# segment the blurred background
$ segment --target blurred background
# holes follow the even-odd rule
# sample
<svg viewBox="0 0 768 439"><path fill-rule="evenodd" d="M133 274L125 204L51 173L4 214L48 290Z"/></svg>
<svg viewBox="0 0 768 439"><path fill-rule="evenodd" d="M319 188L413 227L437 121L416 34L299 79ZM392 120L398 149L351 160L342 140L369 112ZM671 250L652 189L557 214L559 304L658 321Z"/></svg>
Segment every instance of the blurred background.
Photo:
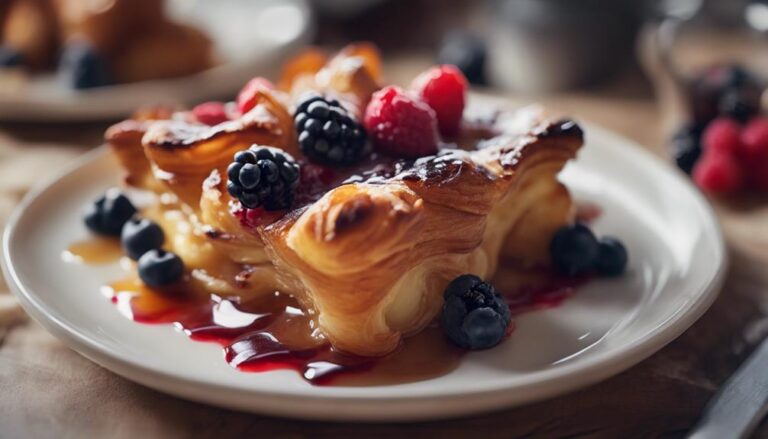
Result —
<svg viewBox="0 0 768 439"><path fill-rule="evenodd" d="M275 76L282 60L308 43L333 49L355 40L373 41L382 49L389 82L408 83L420 70L434 63L457 64L480 90L530 101L556 102L558 109L604 122L604 118L627 118L611 105L659 104L660 113L616 127L627 134L648 132L649 125L660 128L656 139L635 137L656 146L696 114L700 123L713 117L691 107L692 84L715 68L736 67L762 86L768 67L768 3L759 0L242 0L3 0L0 4L0 127L20 139L96 144L106 121L120 120L139 106L154 102L194 104L209 100L231 100L245 81L256 75ZM737 105L759 106L761 89L741 98ZM60 126L40 130L39 124Z"/></svg>

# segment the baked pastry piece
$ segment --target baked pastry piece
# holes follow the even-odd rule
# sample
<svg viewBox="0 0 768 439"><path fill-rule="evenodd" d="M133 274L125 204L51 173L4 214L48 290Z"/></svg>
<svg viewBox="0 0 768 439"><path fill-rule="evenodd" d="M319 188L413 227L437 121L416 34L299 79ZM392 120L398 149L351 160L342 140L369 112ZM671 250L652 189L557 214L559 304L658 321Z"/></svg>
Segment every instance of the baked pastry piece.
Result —
<svg viewBox="0 0 768 439"><path fill-rule="evenodd" d="M203 269L219 284L215 291L245 296L271 293L277 290L293 295L315 316L319 331L339 350L365 356L380 356L395 350L403 338L426 327L440 312L444 287L459 274L472 273L488 279L494 274L500 254L522 272L550 266L548 247L555 231L573 220L572 199L556 176L582 145L582 132L573 121L549 122L536 113L507 111L484 126L482 139L474 137L443 147L438 154L408 161L372 155L356 166L335 172L333 178L319 179L303 175L294 204L288 211L264 212L255 217L226 191L226 169L234 153L255 144L281 148L300 160L305 170L316 169L301 158L290 112L300 91L315 90L342 98L352 113L360 113L379 83L378 57L369 45L350 46L319 69L292 64L285 90L260 89L253 110L212 127L196 122L190 113L179 112L157 120L129 120L113 126L106 137L127 173L128 184L175 196L180 203L168 205L176 221L167 221L168 215L157 215L168 236L174 237L171 248L183 258L189 269ZM247 281L229 282L210 268L224 260L247 269Z"/></svg>
<svg viewBox="0 0 768 439"><path fill-rule="evenodd" d="M106 62L115 82L121 83L179 76L195 73L209 68L214 63L211 42L200 30L170 21L164 10L164 0L7 0L0 7L0 42L21 52L26 66L35 71L54 66L61 49L72 41L86 41Z"/></svg>
<svg viewBox="0 0 768 439"><path fill-rule="evenodd" d="M4 0L0 5L0 43L14 48L20 52L24 58L27 66L34 71L52 67L60 47L60 34L56 12L50 0Z"/></svg>

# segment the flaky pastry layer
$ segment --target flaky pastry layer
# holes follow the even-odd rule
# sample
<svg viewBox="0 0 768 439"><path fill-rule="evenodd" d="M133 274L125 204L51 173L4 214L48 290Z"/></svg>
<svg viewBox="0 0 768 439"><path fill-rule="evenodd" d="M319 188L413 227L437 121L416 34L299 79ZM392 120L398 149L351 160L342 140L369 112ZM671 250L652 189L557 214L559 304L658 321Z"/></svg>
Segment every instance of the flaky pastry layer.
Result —
<svg viewBox="0 0 768 439"><path fill-rule="evenodd" d="M500 256L520 270L549 267L548 246L554 231L573 220L571 195L556 177L568 160L574 158L583 141L581 129L572 121L550 122L529 118L525 129L509 129L497 123L489 128L494 135L480 142L477 149L444 148L439 154L411 162L379 158L313 196L304 197L290 212L270 213L254 220L225 192L225 169L234 153L255 144L281 147L300 159L289 110L299 89L318 89L339 95L352 110L363 108L378 81L375 60L366 59L366 51L357 47L314 73L294 69L294 89L263 93L254 109L236 120L211 127L190 122L177 114L155 120L126 121L111 128L106 137L128 173L128 183L161 193L171 192L180 201L177 207L195 238L177 243L175 248L191 269L205 269L210 260L225 260L259 274L230 283L237 295L265 294L277 290L292 294L315 315L320 332L339 350L367 356L383 355L395 350L403 338L421 330L440 313L443 291L448 282L460 274L473 273L488 279L494 274ZM169 225L168 234L180 233ZM205 256L199 253L205 242Z"/></svg>

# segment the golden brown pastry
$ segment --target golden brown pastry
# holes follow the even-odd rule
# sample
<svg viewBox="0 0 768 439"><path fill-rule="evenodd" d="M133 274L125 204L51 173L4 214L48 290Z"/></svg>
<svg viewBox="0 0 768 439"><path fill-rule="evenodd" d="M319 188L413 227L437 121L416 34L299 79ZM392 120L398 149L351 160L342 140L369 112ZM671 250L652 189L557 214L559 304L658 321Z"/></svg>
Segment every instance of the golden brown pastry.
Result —
<svg viewBox="0 0 768 439"><path fill-rule="evenodd" d="M380 356L395 350L403 338L421 330L435 318L442 305L442 293L449 281L462 273L473 273L485 278L493 276L500 253L522 270L549 266L548 246L554 231L573 220L571 195L556 177L567 161L574 158L582 143L582 132L574 122L549 122L533 116L514 129L504 124L491 124L487 131L494 134L477 149L445 148L437 154L412 161L388 159L375 156L320 188L305 186L291 211L266 213L252 221L243 207L226 192L226 168L235 152L254 144L276 146L301 159L289 109L297 94L310 88L339 97L357 115L378 87L379 75L378 57L360 45L343 51L314 73L294 68L288 93L263 90L254 108L237 119L210 127L197 122L186 113L176 113L171 120L151 122L123 122L110 130L106 138L131 176L129 183L162 193L169 191L180 200L186 229L192 229L198 238L173 245L186 264L191 257L194 267L205 266L207 260L225 259L241 266L255 267L259 281L241 288L238 294L262 294L277 290L293 295L315 315L320 332L339 350L365 356ZM165 235L174 236L179 230L171 225ZM206 257L201 257L200 247L204 240Z"/></svg>

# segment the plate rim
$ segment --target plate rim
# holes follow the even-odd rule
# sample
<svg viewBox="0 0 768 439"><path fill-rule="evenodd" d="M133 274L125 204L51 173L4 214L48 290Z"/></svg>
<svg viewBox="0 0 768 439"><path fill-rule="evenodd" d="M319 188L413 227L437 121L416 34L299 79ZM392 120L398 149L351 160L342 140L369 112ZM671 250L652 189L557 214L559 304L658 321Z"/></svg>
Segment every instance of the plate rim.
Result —
<svg viewBox="0 0 768 439"><path fill-rule="evenodd" d="M368 388L324 387L289 389L285 391L238 389L231 385L197 380L151 368L78 332L58 316L47 310L43 298L22 283L13 261L11 241L27 208L39 197L61 180L75 173L81 168L109 155L106 146L99 147L81 156L38 184L24 196L10 217L3 232L1 265L9 286L27 313L68 346L91 360L128 379L172 394L211 404L212 398L200 396L208 391L225 392L237 392L243 396L256 396L281 399L299 397L317 403L331 399L340 402L371 402L388 403L399 402L422 403L439 398L500 398L504 401L441 413L405 413L397 410L397 416L390 416L385 411L378 415L357 415L340 412L335 414L335 419L390 420L438 419L531 403L554 396L568 393L606 379L638 363L664 347L679 336L701 317L715 300L724 281L728 265L728 256L722 229L714 210L706 199L681 172L671 167L660 158L626 137L591 123L582 123L586 132L599 133L598 137L616 140L624 151L637 159L662 168L684 187L694 200L707 214L702 223L710 225L720 257L720 264L699 294L669 318L629 344L596 354L577 363L567 364L548 370L538 370L527 382L511 386L507 383L492 382L469 391L432 389L427 395L403 392L397 385L378 387L375 397L365 393ZM251 404L216 401L216 405L290 417L328 419L328 415L307 413L293 414L280 409L271 410L265 403L257 409ZM512 389L524 394L526 390L536 395L502 395ZM185 384L191 384L200 391L189 391L183 388Z"/></svg>

